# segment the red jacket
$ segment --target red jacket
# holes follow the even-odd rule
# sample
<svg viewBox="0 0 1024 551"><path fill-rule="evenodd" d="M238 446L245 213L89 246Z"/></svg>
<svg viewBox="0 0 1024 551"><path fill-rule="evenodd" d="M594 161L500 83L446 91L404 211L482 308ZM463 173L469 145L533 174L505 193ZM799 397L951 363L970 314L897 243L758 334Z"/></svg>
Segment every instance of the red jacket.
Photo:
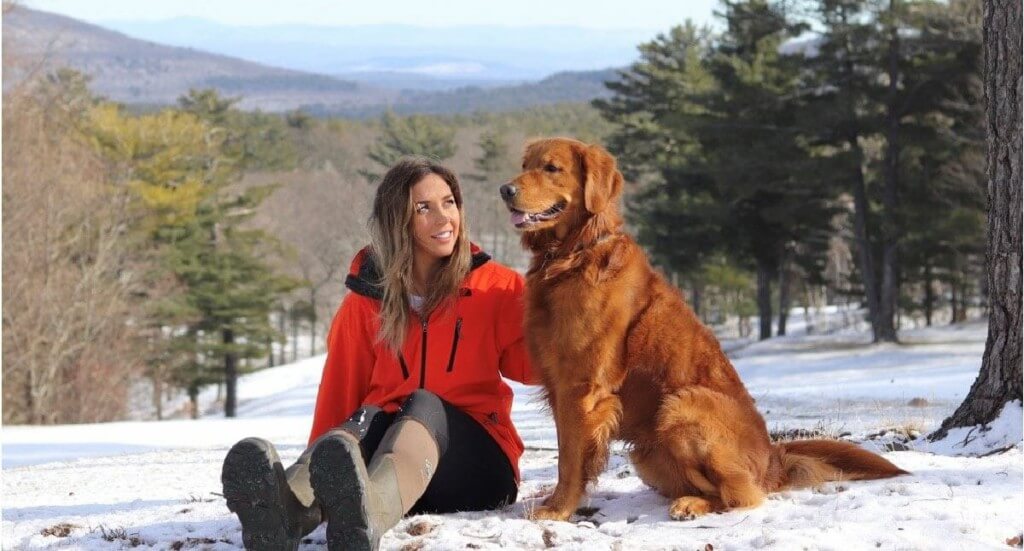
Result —
<svg viewBox="0 0 1024 551"><path fill-rule="evenodd" d="M512 391L500 375L525 383L533 382L523 335L523 278L516 272L495 262L475 246L471 271L464 281L453 309L435 310L424 324L416 312L411 313L401 358L377 340L381 291L374 283L377 279L377 269L368 248L360 251L352 261L346 284L349 290L333 320L327 340L327 357L316 401L310 444L325 432L341 424L362 405L373 404L393 413L415 389L425 388L467 413L485 428L506 454L519 481L518 461L523 451L523 444L511 421Z"/></svg>

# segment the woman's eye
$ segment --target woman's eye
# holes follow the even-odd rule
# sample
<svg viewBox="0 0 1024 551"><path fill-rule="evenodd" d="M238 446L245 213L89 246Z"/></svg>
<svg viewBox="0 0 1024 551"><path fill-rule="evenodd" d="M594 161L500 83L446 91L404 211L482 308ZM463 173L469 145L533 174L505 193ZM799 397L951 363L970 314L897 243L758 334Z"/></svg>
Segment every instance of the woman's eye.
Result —
<svg viewBox="0 0 1024 551"><path fill-rule="evenodd" d="M558 172L559 168L558 167L550 163L544 166L544 170L547 172Z"/></svg>
<svg viewBox="0 0 1024 551"><path fill-rule="evenodd" d="M425 205L421 205L416 208L416 212L421 214L427 211L428 209L429 208Z"/></svg>

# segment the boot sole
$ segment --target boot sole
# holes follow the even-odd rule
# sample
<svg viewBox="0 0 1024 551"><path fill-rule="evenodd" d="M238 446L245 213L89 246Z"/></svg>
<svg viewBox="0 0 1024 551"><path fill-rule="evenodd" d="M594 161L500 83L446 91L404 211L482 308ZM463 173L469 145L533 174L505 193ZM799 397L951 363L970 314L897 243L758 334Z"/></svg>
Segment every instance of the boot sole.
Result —
<svg viewBox="0 0 1024 551"><path fill-rule="evenodd" d="M366 501L366 495L368 477L358 444L343 438L343 437L323 439L316 447L310 460L310 479L316 499L321 505L328 522L326 534L328 550L333 551L372 551L376 549L378 540L371 527Z"/></svg>
<svg viewBox="0 0 1024 551"><path fill-rule="evenodd" d="M228 509L237 515L242 525L242 536L245 549L252 551L266 551L297 550L301 538L289 534L287 530L287 512L281 502L281 491L284 478L283 471L279 473L280 461L276 459L276 454L258 443L247 439L233 446L226 456L222 472L223 493L227 502Z"/></svg>

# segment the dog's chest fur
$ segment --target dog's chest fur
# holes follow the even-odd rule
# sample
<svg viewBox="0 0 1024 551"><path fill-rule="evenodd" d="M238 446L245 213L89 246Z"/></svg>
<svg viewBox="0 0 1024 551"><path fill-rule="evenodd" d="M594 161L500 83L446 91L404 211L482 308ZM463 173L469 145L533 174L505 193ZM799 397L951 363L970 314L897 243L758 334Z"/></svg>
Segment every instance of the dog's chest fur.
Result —
<svg viewBox="0 0 1024 551"><path fill-rule="evenodd" d="M635 316L636 298L622 292L623 286L610 284L612 280L628 276L620 271L609 272L607 259L596 259L571 272L552 279L544 279L544 271L538 271L527 276L525 313L527 328L527 339L537 367L542 373L558 370L558 378L569 376L579 382L597 377L603 379L614 375L595 371L600 365L616 371L621 371L625 349L625 338L630 320ZM608 339L609 335L621 335L619 339Z"/></svg>

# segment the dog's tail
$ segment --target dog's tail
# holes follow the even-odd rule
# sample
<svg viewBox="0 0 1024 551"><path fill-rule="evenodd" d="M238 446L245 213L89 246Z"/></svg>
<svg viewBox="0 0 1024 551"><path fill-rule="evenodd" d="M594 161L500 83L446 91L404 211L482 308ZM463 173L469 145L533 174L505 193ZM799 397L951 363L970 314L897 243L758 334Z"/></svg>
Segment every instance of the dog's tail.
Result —
<svg viewBox="0 0 1024 551"><path fill-rule="evenodd" d="M850 480L866 480L887 478L910 473L901 469L882 457L852 443L832 440L797 440L776 445L782 467L781 488L793 488L815 486L827 481Z"/></svg>

